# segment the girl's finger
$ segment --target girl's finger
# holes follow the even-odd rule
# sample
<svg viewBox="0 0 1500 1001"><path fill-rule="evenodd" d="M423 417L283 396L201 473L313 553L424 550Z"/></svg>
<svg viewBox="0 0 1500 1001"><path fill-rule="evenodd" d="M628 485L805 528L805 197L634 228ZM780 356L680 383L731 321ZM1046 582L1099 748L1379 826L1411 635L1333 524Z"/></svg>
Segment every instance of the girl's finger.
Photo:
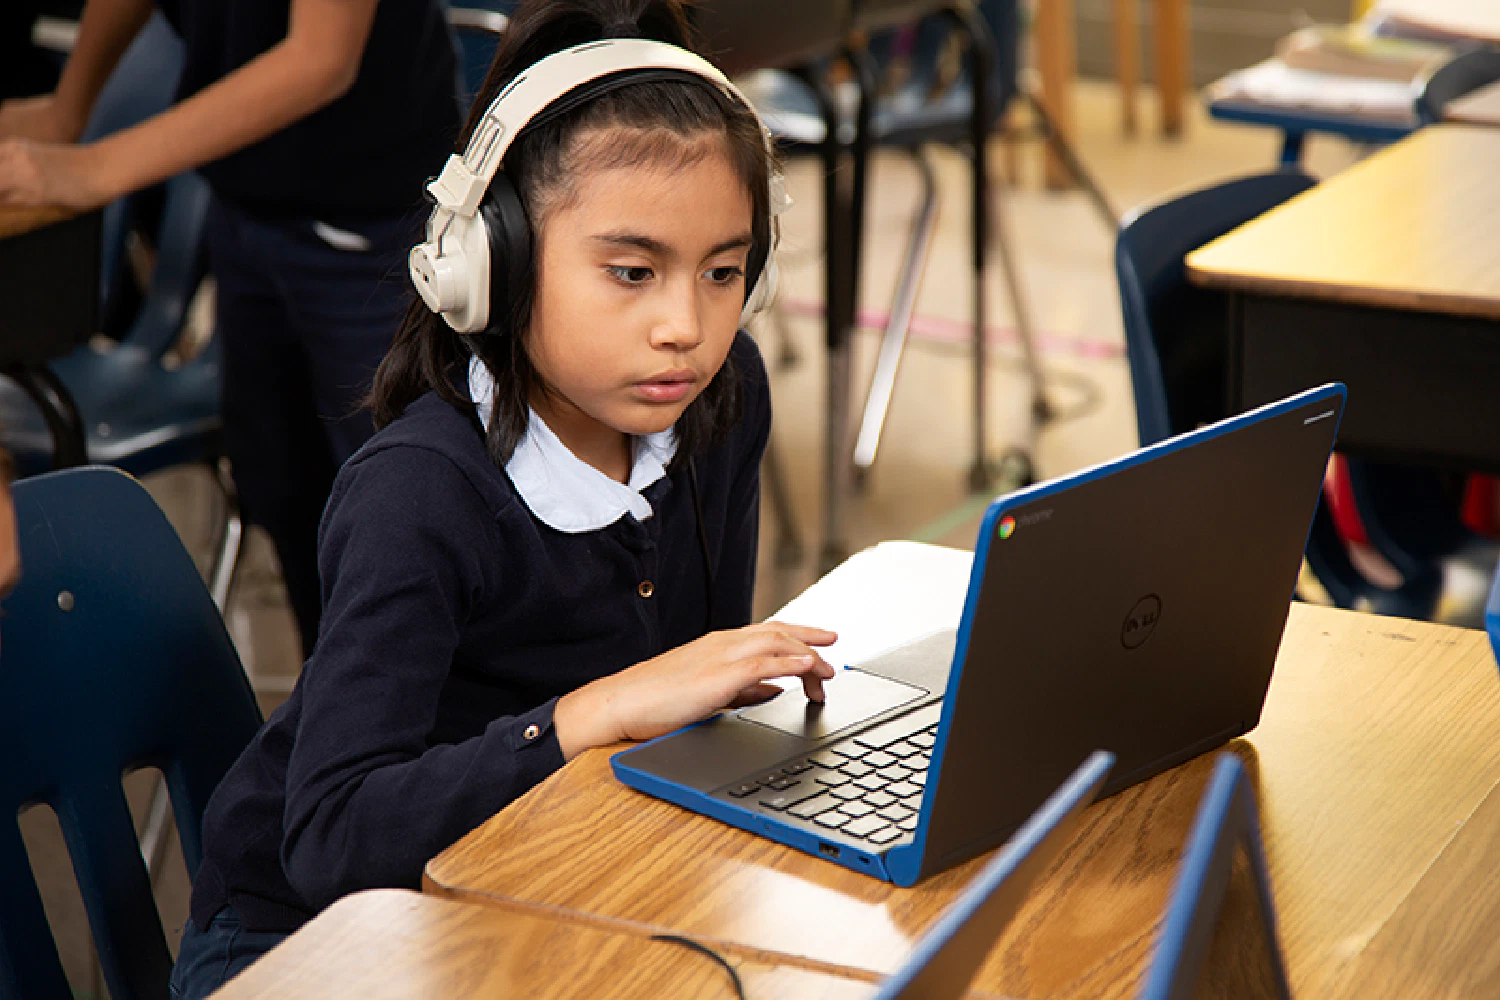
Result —
<svg viewBox="0 0 1500 1001"><path fill-rule="evenodd" d="M764 682L757 683L739 692L729 704L729 708L742 708L762 703L783 694L783 689L775 685Z"/></svg>
<svg viewBox="0 0 1500 1001"><path fill-rule="evenodd" d="M803 643L813 646L825 646L830 645L837 641L837 632L816 627L782 622L772 620L765 623L766 626L791 636Z"/></svg>
<svg viewBox="0 0 1500 1001"><path fill-rule="evenodd" d="M822 703L826 700L823 685L823 680L818 674L808 673L801 676L804 693L809 702Z"/></svg>

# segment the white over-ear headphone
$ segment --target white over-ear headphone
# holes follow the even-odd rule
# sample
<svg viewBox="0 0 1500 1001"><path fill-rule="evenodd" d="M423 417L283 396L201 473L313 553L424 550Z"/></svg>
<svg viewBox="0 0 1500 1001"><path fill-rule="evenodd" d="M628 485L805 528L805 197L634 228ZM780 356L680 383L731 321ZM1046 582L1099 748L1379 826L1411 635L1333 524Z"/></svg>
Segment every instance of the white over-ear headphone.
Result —
<svg viewBox="0 0 1500 1001"><path fill-rule="evenodd" d="M426 240L412 249L408 260L413 283L426 305L459 333L477 333L489 326L492 283L510 277L494 273L509 263L493 261L493 247L519 243L529 248L529 231L518 197L499 170L509 146L528 124L584 85L631 70L674 71L704 78L752 112L765 138L768 167L771 244L759 274L754 276L741 317L742 325L770 303L777 281L776 252L779 235L777 216L790 205L781 173L776 170L771 139L753 106L723 74L704 58L674 45L645 39L611 39L581 44L546 57L524 70L497 96L475 128L463 155L450 156L441 174L426 188L436 203L427 223ZM487 190L498 205L481 210Z"/></svg>

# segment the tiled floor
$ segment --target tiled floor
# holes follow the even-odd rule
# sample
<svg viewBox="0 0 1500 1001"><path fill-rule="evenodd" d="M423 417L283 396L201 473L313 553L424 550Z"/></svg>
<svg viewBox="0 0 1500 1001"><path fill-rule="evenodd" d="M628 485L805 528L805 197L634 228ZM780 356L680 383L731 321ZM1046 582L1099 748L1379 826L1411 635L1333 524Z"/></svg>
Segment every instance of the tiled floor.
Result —
<svg viewBox="0 0 1500 1001"><path fill-rule="evenodd" d="M845 532L852 550L893 537L968 547L984 504L968 494L970 382L966 345L969 300L967 163L953 151L934 150L942 200L940 225L917 306L916 336L900 374L883 447L865 492L851 499ZM1060 414L1036 438L1033 452L1039 476L1057 475L1135 447L1134 416L1112 260L1113 235L1078 192L1052 193L1038 188L1039 154L1029 146L1018 152L1021 178L1006 194L1006 219L1044 355L1048 396ZM807 556L800 565L778 568L773 554L778 535L766 510L757 614L766 615L815 579L823 405L819 182L813 163L790 163L789 183L797 205L785 219L782 306L799 363L778 367L778 335L768 327L758 332L772 366L777 418L774 433ZM1154 137L1149 114L1138 139L1121 137L1113 88L1087 82L1078 89L1079 149L1121 211L1179 189L1272 167L1279 138L1265 131L1220 126L1196 116L1180 141ZM245 665L262 685L267 711L280 702L300 667L300 651L269 545L254 531L227 618ZM880 155L874 169L861 306L874 315L888 309L893 281L919 191L914 170L903 154ZM1029 442L1027 395L1014 334L1013 312L999 269L992 267L989 282L993 352L989 429L993 456ZM30 817L26 830L78 993L93 993L87 935L54 828ZM189 469L153 476L148 484L192 549L206 563L213 533L214 485L206 472ZM161 895L164 919L174 946L183 920L185 875L174 857ZM1339 143L1312 141L1307 161L1313 173L1327 175L1350 162L1355 153ZM856 384L861 398L879 338L867 330L857 338ZM150 790L143 782L131 798L143 812ZM991 163L999 171L1007 157L997 152Z"/></svg>

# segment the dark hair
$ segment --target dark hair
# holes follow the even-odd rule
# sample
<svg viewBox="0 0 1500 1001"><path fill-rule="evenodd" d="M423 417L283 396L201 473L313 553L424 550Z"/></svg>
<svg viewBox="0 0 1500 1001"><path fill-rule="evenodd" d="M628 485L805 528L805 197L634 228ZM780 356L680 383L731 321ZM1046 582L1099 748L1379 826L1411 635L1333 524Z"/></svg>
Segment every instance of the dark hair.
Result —
<svg viewBox="0 0 1500 1001"><path fill-rule="evenodd" d="M531 392L548 390L530 361L524 337L531 320L542 226L548 213L569 196L580 165L591 168L649 163L682 166L709 154L701 139L714 136L751 195L753 220L749 275L764 261L771 239L767 154L755 114L707 80L644 79L604 93L557 117L540 120L524 129L508 151L503 166L520 195L533 232L532 272L512 282L509 302L492 301L489 328L476 335L459 335L417 297L411 304L392 345L376 373L370 400L377 428L384 427L430 390L464 411L474 405L453 383L472 353L488 368L496 386L485 445L492 459L503 467L526 432ZM523 0L514 12L460 137L459 152L498 92L527 67L561 49L602 38L644 37L692 48L692 36L683 0ZM741 417L740 381L731 356L678 421L678 458L685 459L720 440ZM626 131L604 143L583 143L588 134L611 128Z"/></svg>

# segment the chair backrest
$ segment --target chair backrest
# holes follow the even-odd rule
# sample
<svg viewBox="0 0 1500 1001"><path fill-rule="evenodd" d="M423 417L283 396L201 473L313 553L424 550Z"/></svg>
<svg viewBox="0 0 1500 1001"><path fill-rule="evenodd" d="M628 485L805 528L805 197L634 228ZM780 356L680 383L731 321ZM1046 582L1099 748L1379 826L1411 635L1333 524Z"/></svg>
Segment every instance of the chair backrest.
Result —
<svg viewBox="0 0 1500 1001"><path fill-rule="evenodd" d="M1500 79L1500 50L1490 46L1475 46L1460 52L1421 83L1415 105L1418 120L1425 125L1442 121L1444 107L1448 102L1480 87Z"/></svg>
<svg viewBox="0 0 1500 1001"><path fill-rule="evenodd" d="M167 109L173 102L184 59L184 46L162 14L155 12L124 53L98 96L81 139L90 142L131 127ZM137 195L127 195L106 206L103 212L101 270L101 297L107 299L124 254L125 241L132 224L132 210L139 200Z"/></svg>
<svg viewBox="0 0 1500 1001"><path fill-rule="evenodd" d="M3 662L0 680L0 807L9 819L0 824L0 995L66 997L68 987L17 825L18 811L36 802L51 805L62 828L109 990L113 996L165 996L171 961L120 778L128 770L150 765L165 774L190 876L202 861L201 816L210 794L259 726L259 712L223 622L192 560L160 510L139 482L114 469L90 466L20 481L13 489L24 577L4 603Z"/></svg>
<svg viewBox="0 0 1500 1001"><path fill-rule="evenodd" d="M853 6L851 0L711 0L694 6L691 11L693 23L703 41L705 52L728 74L735 75L755 69L793 67L833 51L844 41L850 26Z"/></svg>
<svg viewBox="0 0 1500 1001"><path fill-rule="evenodd" d="M448 23L453 34L458 61L458 91L461 115L467 115L470 106L480 90L491 66L500 40L508 24L508 12L515 6L514 2L471 0L463 5L449 7L447 11Z"/></svg>
<svg viewBox="0 0 1500 1001"><path fill-rule="evenodd" d="M1188 284L1183 262L1188 253L1313 186L1312 178L1297 172L1277 172L1227 182L1138 209L1123 220L1117 240L1116 264L1141 445L1145 446L1228 416L1225 394L1227 310L1224 295Z"/></svg>
<svg viewBox="0 0 1500 1001"><path fill-rule="evenodd" d="M196 172L188 172L167 180L157 243L157 255L145 301L120 343L138 349L157 361L176 343L186 322L189 308L207 270L205 229L211 194L208 184Z"/></svg>

